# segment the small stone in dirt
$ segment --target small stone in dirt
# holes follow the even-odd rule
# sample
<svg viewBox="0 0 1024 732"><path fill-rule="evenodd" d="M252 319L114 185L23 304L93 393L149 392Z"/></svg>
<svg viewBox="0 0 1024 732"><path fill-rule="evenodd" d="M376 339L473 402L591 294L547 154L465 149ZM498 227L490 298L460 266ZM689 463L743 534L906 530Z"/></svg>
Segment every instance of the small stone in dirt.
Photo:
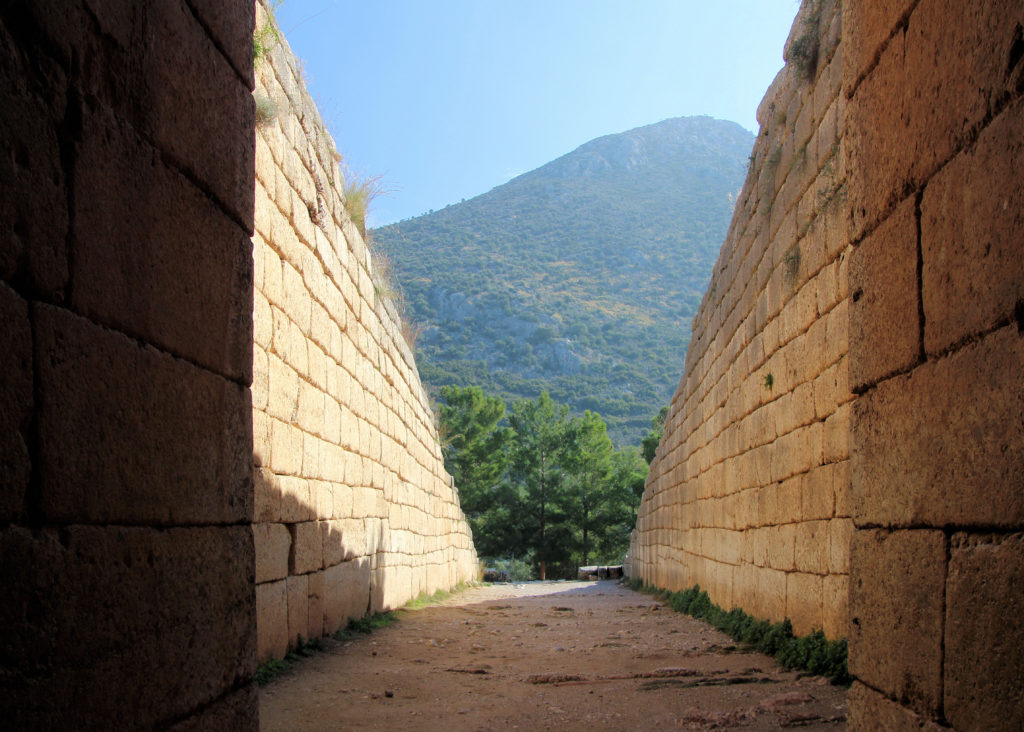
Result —
<svg viewBox="0 0 1024 732"><path fill-rule="evenodd" d="M393 698L395 693L391 690L385 690L384 694L386 698Z"/></svg>

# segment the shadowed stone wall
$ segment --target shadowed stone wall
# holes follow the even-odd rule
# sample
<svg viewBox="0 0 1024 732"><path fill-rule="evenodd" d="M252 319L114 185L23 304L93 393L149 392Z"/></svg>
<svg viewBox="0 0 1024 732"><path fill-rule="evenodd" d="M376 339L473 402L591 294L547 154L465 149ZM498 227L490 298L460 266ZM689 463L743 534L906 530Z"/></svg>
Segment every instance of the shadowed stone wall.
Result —
<svg viewBox="0 0 1024 732"><path fill-rule="evenodd" d="M807 2L798 14L784 52L788 60L757 110L761 128L752 153L750 169L709 287L694 321L685 374L672 401L663 436L647 484L630 553L631 574L657 586L678 590L700 584L717 604L776 621L790 617L798 634L821 628L831 637L846 636L850 519L848 336L849 210L843 140L845 101L841 94L843 55L840 8L833 2Z"/></svg>
<svg viewBox="0 0 1024 732"><path fill-rule="evenodd" d="M256 96L262 113L256 136L256 232L252 240L255 267L253 397L256 581L260 660L281 655L299 640L333 632L353 617L400 606L415 597L477 578L477 560L470 533L449 475L445 472L432 411L394 305L392 287L345 208L340 158L304 85L297 61L283 40L256 67ZM257 27L270 22L263 6L257 4Z"/></svg>
<svg viewBox="0 0 1024 732"><path fill-rule="evenodd" d="M251 463L251 353L253 150L251 4L177 0L108 3L95 0L36 0L0 5L0 359L0 719L8 729L167 728L242 729L255 727L256 652Z"/></svg>

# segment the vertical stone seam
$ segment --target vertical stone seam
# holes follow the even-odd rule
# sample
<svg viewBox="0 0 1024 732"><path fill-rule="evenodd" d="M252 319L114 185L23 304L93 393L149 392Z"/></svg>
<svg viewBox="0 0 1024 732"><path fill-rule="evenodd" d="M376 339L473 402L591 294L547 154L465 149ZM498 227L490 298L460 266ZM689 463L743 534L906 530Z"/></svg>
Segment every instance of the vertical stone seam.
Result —
<svg viewBox="0 0 1024 732"><path fill-rule="evenodd" d="M946 637L949 577L951 568L951 533L953 529L947 527L943 532L945 569L941 602L941 625L939 637L940 652L938 711L938 722L944 725L948 725L945 715L945 677L946 655Z"/></svg>
<svg viewBox="0 0 1024 732"><path fill-rule="evenodd" d="M923 271L922 213L922 204L924 192L924 187L915 196L914 210L916 245L916 252L917 260L916 264L918 323L918 343L919 347L917 365L922 364L927 360L927 354L925 344L925 317Z"/></svg>

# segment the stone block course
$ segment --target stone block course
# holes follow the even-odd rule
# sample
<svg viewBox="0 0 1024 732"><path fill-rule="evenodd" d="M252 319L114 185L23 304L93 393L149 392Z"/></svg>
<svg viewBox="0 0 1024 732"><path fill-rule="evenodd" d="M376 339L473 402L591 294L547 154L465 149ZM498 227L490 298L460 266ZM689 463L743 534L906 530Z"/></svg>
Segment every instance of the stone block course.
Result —
<svg viewBox="0 0 1024 732"><path fill-rule="evenodd" d="M847 565L841 540L829 545L829 523L840 509L848 512L849 403L847 282L850 212L843 189L847 169L841 156L846 107L839 92L844 61L839 40L840 10L827 3L816 31L827 50L820 60L816 85L790 67L781 72L758 112L763 134L754 148L753 165L713 275L713 293L707 294L696 317L685 372L673 401L639 512L638 531L630 552L633 574L675 590L702 580L716 603L738 603L748 612L775 621L794 615L801 628L826 627L831 632L845 630L835 606L846 607Z"/></svg>
<svg viewBox="0 0 1024 732"><path fill-rule="evenodd" d="M321 633L329 633L366 612L402 604L427 586L435 589L475 577L476 558L457 495L444 468L428 400L416 374L413 356L401 337L394 308L376 296L371 277L373 263L364 241L345 213L330 151L333 147L294 68L296 63L283 42L256 71L256 92L287 101L277 121L257 132L257 233L253 245L260 272L255 281L253 332L266 357L257 348L254 460L257 464L256 521L277 527L273 536L289 535L284 617L278 607L265 611L284 620L285 644ZM261 645L261 660L281 650L268 642ZM257 572L271 584L282 570ZM439 551L448 563L441 572Z"/></svg>
<svg viewBox="0 0 1024 732"><path fill-rule="evenodd" d="M6 725L19 729L88 729L109 727L114 719L127 728L253 728L257 718L252 676L256 669L252 460L251 357L253 174L251 79L252 6L209 7L201 0L155 4L41 0L0 10L0 104L0 220L5 233L0 258L0 314L4 319L0 385L0 577L7 594L0 616L5 632L0 702Z"/></svg>

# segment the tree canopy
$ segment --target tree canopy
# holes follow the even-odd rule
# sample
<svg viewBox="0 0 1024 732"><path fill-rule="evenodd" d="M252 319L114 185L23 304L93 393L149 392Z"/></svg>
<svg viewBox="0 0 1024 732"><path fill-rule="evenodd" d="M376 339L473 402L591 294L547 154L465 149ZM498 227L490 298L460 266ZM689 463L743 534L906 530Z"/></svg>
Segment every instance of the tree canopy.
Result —
<svg viewBox="0 0 1024 732"><path fill-rule="evenodd" d="M568 406L554 402L546 391L535 399L520 399L507 408L500 398L487 395L478 387L444 387L439 413L446 465L455 481L481 557L524 559L535 565L540 576L574 576L576 566L597 563L619 563L626 551L648 468L635 447L615 452L602 416L588 410L580 417L570 416Z"/></svg>

